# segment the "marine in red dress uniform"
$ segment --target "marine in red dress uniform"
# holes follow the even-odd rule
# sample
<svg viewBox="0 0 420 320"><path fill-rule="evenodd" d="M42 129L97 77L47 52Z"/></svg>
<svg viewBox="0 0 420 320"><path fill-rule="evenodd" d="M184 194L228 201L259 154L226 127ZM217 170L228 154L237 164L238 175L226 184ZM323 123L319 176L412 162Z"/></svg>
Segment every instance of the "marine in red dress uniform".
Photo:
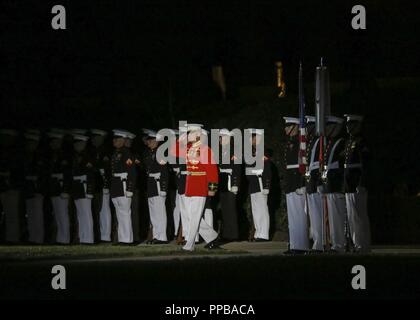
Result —
<svg viewBox="0 0 420 320"><path fill-rule="evenodd" d="M170 154L179 158L185 159L187 172L184 205L186 218L189 220L188 226L187 241L183 249L191 252L194 248L197 231L207 243L206 248L211 249L218 247L216 241L218 234L214 230L203 218L203 214L207 196L214 196L217 190L218 180L218 169L213 157L212 150L207 144L202 141L202 125L188 124L187 128L188 134L183 134L176 143L171 147Z"/></svg>

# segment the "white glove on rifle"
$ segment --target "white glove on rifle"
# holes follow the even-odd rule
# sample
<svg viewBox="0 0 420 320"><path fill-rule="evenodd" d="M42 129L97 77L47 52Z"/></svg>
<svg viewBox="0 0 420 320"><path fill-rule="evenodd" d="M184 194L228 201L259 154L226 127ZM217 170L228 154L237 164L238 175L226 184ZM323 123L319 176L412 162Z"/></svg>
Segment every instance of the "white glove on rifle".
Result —
<svg viewBox="0 0 420 320"><path fill-rule="evenodd" d="M160 191L159 195L162 197L166 197L167 193L164 191Z"/></svg>
<svg viewBox="0 0 420 320"><path fill-rule="evenodd" d="M133 192L127 191L126 190L125 196L129 198L131 198L133 196Z"/></svg>
<svg viewBox="0 0 420 320"><path fill-rule="evenodd" d="M235 196L238 192L238 187L236 186L232 186L231 188L231 192L235 194Z"/></svg>

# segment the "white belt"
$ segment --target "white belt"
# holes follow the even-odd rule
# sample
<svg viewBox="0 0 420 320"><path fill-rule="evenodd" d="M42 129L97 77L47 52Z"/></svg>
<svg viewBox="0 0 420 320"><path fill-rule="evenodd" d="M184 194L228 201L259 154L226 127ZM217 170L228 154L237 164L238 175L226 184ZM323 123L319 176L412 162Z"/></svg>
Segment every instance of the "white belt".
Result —
<svg viewBox="0 0 420 320"><path fill-rule="evenodd" d="M86 182L87 178L87 176L86 175L82 175L80 176L73 176L73 180L79 181L83 183Z"/></svg>
<svg viewBox="0 0 420 320"><path fill-rule="evenodd" d="M335 169L339 169L339 162L337 161L335 162L334 162L326 166L325 166L327 170Z"/></svg>
<svg viewBox="0 0 420 320"><path fill-rule="evenodd" d="M178 174L179 174L180 170L180 168L173 168L173 171Z"/></svg>
<svg viewBox="0 0 420 320"><path fill-rule="evenodd" d="M148 176L157 180L160 179L161 175L161 173L159 172L157 173L149 173Z"/></svg>
<svg viewBox="0 0 420 320"><path fill-rule="evenodd" d="M295 169L299 168L299 164L294 164L292 165L287 165L286 168L289 169Z"/></svg>
<svg viewBox="0 0 420 320"><path fill-rule="evenodd" d="M126 172L122 172L124 173L114 173L113 176L116 177L121 178L123 181L123 179L127 179L128 175L128 173Z"/></svg>
<svg viewBox="0 0 420 320"><path fill-rule="evenodd" d="M222 167L219 171L221 172L219 173L225 173L232 174L232 171L234 170L230 169L222 169Z"/></svg>
<svg viewBox="0 0 420 320"><path fill-rule="evenodd" d="M258 169L260 170L251 170L251 172L250 170L251 174L259 176L262 175L263 171L263 169Z"/></svg>
<svg viewBox="0 0 420 320"><path fill-rule="evenodd" d="M361 163L358 163L354 164L344 164L344 168L352 169L353 168L362 168L362 164Z"/></svg>
<svg viewBox="0 0 420 320"><path fill-rule="evenodd" d="M189 174L188 171L180 171L180 174L183 175L188 175Z"/></svg>
<svg viewBox="0 0 420 320"><path fill-rule="evenodd" d="M83 175L79 176L73 176L73 180L78 181L83 184L85 195L87 191L87 189L86 183L87 177L86 175Z"/></svg>

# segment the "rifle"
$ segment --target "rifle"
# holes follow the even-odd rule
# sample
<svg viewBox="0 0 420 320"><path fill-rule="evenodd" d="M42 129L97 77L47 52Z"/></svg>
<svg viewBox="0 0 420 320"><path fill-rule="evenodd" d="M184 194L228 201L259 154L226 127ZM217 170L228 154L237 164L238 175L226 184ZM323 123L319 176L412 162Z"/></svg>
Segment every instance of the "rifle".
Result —
<svg viewBox="0 0 420 320"><path fill-rule="evenodd" d="M316 133L319 137L320 148L319 157L319 167L321 180L325 169L324 162L325 142L325 128L326 118L330 113L330 101L329 80L329 76L327 67L323 65L323 59L321 58L320 66L316 67ZM324 251L330 250L330 237L328 215L327 197L323 189L322 192L323 211L322 218L322 230Z"/></svg>

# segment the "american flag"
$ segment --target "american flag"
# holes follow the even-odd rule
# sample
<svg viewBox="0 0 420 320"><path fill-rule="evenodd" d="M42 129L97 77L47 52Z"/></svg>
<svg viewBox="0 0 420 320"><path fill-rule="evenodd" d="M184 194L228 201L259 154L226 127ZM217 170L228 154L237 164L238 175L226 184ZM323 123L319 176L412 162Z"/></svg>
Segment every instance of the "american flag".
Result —
<svg viewBox="0 0 420 320"><path fill-rule="evenodd" d="M300 121L299 128L299 151L298 158L299 170L301 174L305 174L306 170L307 163L306 152L306 134L305 111L305 104L303 88L302 62L300 63L299 72L299 117Z"/></svg>

